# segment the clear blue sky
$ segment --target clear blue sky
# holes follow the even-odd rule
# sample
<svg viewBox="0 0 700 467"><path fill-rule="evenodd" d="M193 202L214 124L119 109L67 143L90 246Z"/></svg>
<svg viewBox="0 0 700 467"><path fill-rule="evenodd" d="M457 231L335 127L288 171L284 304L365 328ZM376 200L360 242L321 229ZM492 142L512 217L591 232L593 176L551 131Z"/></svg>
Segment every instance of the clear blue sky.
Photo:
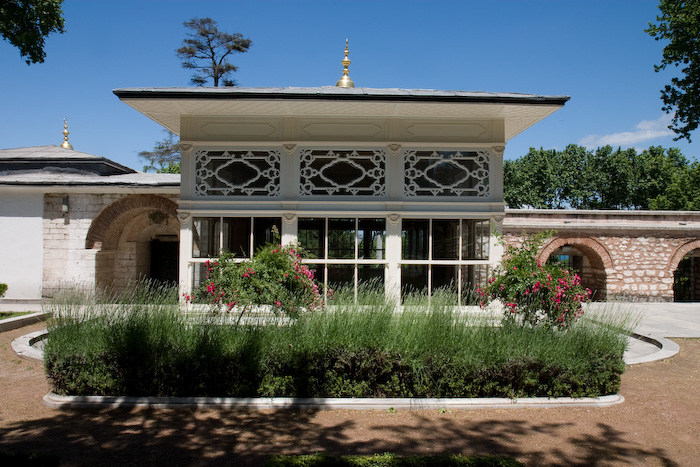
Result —
<svg viewBox="0 0 700 467"><path fill-rule="evenodd" d="M655 73L653 65L660 62L663 45L643 32L658 13L657 0L496 0L430 1L356 0L349 2L320 1L64 0L65 33L48 37L46 63L27 66L16 49L0 41L0 149L62 143L63 117L69 120L70 139L76 150L103 156L141 170L137 152L150 149L165 136L160 126L118 100L111 90L126 87L165 87L188 86L191 73L183 68L174 52L186 34L182 22L193 17L212 17L226 32L240 32L254 42L248 53L235 55L232 62L241 68L234 76L240 86L333 86L341 75L344 40L350 38L351 79L361 87L511 92L572 96L564 108L508 142L505 155L509 160L526 154L529 147L562 149L571 142L593 148L607 144L640 149L658 145L679 148L690 159L700 158L700 133L696 133L697 142L675 141L667 129L668 117L661 111L660 90L674 72Z"/></svg>

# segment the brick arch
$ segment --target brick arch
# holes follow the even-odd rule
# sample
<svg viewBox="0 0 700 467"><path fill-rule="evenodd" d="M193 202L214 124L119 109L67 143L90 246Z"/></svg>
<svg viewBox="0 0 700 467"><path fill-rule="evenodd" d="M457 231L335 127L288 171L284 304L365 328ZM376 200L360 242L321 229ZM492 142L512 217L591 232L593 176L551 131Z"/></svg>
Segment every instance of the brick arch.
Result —
<svg viewBox="0 0 700 467"><path fill-rule="evenodd" d="M99 249L108 237L109 231L114 229L115 224L126 224L129 220L133 218L133 214L147 210L156 210L161 211L177 219L177 204L169 199L156 195L128 195L112 203L100 212L100 213L93 221L87 233L85 249L93 249L97 243Z"/></svg>
<svg viewBox="0 0 700 467"><path fill-rule="evenodd" d="M613 262L611 256L606 248L597 241L591 238L582 237L567 238L559 237L553 239L541 249L538 258L543 264L558 248L568 245L575 248L583 254L588 260L590 267L580 271L583 284L593 290L594 294L592 298L596 301L605 300L608 294L609 280L609 276L613 270Z"/></svg>
<svg viewBox="0 0 700 467"><path fill-rule="evenodd" d="M541 250L538 255L538 260L544 263L555 250L566 245L574 246L585 252L594 253L588 260L600 262L594 266L599 267L607 272L613 270L613 263L611 255L604 246L594 239L585 237L557 237L548 242Z"/></svg>
<svg viewBox="0 0 700 467"><path fill-rule="evenodd" d="M678 267L680 262L687 254L696 249L700 249L700 240L693 240L681 245L671 257L667 266L667 271L670 275L670 277L673 277L674 272Z"/></svg>

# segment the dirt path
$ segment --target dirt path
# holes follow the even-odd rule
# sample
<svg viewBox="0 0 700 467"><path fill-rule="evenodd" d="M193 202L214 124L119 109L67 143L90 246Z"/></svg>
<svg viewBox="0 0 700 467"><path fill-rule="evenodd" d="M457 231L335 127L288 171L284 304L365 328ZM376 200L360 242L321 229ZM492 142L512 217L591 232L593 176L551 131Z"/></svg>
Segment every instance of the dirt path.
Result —
<svg viewBox="0 0 700 467"><path fill-rule="evenodd" d="M17 358L10 346L11 339L42 327L38 325L0 334L0 450L48 453L59 456L62 466L113 465L135 465L202 466L207 465L258 466L271 455L327 451L337 454L359 454L389 451L401 454L428 453L500 454L514 457L528 465L605 466L700 466L700 340L677 339L682 350L674 359L629 367L623 378L622 393L626 399L623 404L608 408L505 409L440 412L376 411L302 411L188 410L140 409L57 411L44 406L40 400L48 390L41 363Z"/></svg>

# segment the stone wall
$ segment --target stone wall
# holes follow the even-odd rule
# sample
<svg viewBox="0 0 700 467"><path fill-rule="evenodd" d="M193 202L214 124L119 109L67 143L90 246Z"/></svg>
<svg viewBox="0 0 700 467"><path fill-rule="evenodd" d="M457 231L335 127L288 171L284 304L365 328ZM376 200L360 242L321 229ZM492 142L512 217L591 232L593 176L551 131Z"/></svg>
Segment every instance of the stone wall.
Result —
<svg viewBox="0 0 700 467"><path fill-rule="evenodd" d="M540 259L544 261L561 246L570 245L583 253L594 268L598 268L604 285L604 297L611 298L637 299L649 301L673 301L674 272L683 257L695 248L700 248L700 213L583 211L543 211L513 210L507 211L504 223L504 236L507 243L517 245L522 243L523 235L550 230L557 231L545 243L539 254Z"/></svg>
<svg viewBox="0 0 700 467"><path fill-rule="evenodd" d="M122 282L139 277L137 247L139 236L148 225L142 219L157 208L149 210L146 203L135 203L138 207L139 211L120 210L119 215L125 220L124 225L115 225L116 216L103 215L114 210L113 206L120 206L127 200L143 197L151 197L155 195L133 195L113 193L106 194L74 193L69 194L49 193L44 196L43 242L43 296L52 297L58 289L69 284L94 288L96 283L108 283L117 276ZM105 234L114 244L110 251L103 251L101 240L89 245L88 236L95 231L94 221L99 217L104 224ZM177 196L162 196L163 201L177 202ZM68 196L68 213L63 213L63 199ZM173 231L179 231L179 224Z"/></svg>

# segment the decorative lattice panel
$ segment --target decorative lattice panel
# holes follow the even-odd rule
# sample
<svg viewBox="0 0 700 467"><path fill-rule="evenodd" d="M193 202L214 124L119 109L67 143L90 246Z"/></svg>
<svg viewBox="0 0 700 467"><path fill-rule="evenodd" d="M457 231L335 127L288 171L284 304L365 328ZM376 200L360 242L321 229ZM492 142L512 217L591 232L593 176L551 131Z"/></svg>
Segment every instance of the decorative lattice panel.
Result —
<svg viewBox="0 0 700 467"><path fill-rule="evenodd" d="M485 151L426 151L410 150L405 152L404 167L404 192L406 196L465 196L484 197L489 195L489 153Z"/></svg>
<svg viewBox="0 0 700 467"><path fill-rule="evenodd" d="M348 195L383 196L386 192L385 168L386 162L386 153L381 150L349 150L345 151L308 149L302 149L300 156L300 186L302 195Z"/></svg>
<svg viewBox="0 0 700 467"><path fill-rule="evenodd" d="M280 195L280 170L281 152L274 150L224 151L201 150L195 153L196 169L196 186L195 190L197 196L258 196L275 197Z"/></svg>

